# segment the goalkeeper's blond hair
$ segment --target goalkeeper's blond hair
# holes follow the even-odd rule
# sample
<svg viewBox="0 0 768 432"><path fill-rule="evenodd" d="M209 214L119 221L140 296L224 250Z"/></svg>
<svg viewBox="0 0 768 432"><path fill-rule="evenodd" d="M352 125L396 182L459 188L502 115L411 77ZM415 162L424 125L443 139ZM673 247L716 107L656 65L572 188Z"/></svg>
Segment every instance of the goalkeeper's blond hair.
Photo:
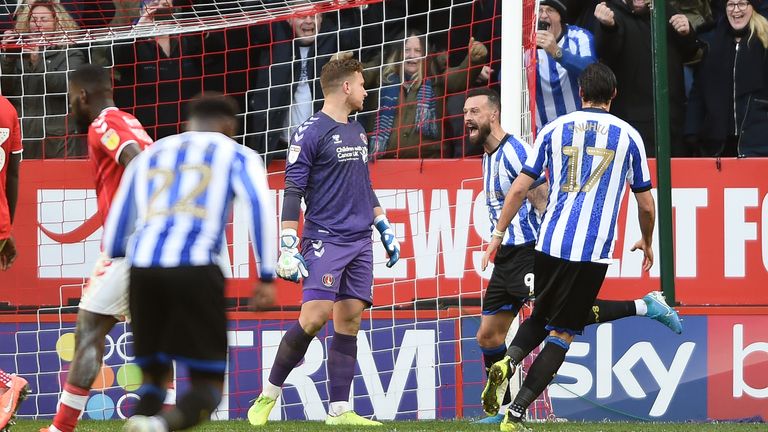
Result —
<svg viewBox="0 0 768 432"><path fill-rule="evenodd" d="M324 94L333 87L339 85L356 72L363 73L363 68L362 63L355 59L349 58L344 59L339 59L331 60L322 67L320 79L321 87Z"/></svg>

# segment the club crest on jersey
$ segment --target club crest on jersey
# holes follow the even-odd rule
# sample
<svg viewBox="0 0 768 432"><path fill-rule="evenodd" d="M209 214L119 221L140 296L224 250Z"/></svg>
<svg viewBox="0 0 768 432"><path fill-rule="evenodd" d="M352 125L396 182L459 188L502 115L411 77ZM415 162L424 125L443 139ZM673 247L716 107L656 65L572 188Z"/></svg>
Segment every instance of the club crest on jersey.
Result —
<svg viewBox="0 0 768 432"><path fill-rule="evenodd" d="M327 273L323 275L322 280L323 285L329 288L333 286L334 282L334 278L332 274L328 273Z"/></svg>
<svg viewBox="0 0 768 432"><path fill-rule="evenodd" d="M366 134L362 133L360 133L360 137L363 143L367 145L368 145L368 140Z"/></svg>
<svg viewBox="0 0 768 432"><path fill-rule="evenodd" d="M114 129L109 129L101 136L101 142L108 150L113 151L119 147L120 141L120 137Z"/></svg>
<svg viewBox="0 0 768 432"><path fill-rule="evenodd" d="M289 164L292 164L296 162L298 158L301 151L301 146L295 145L290 145L290 146L288 150L288 157L287 159Z"/></svg>

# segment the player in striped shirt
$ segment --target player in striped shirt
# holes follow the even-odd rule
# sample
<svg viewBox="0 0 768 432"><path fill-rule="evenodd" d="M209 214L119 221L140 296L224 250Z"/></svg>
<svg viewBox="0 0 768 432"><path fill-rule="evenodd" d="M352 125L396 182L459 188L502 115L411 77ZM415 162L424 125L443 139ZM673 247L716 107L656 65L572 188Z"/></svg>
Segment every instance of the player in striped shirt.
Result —
<svg viewBox="0 0 768 432"><path fill-rule="evenodd" d="M224 232L234 198L238 196L248 208L248 225L256 257L260 260L259 270L261 282L255 293L256 307L269 306L275 298L272 285L277 250L275 213L271 201L264 167L258 154L230 139L237 129L237 103L230 98L219 95L205 95L191 103L187 132L162 139L138 156L127 168L105 225L103 242L106 253L112 257L125 257L130 265L130 305L136 362L142 369L144 382L137 392L141 397L133 417L127 422L126 431L162 431L187 429L208 418L221 400L228 351L224 292L225 280L216 258L225 240ZM187 365L190 376L190 390L180 397L175 408L161 412L166 390L167 376L172 373L172 359Z"/></svg>
<svg viewBox="0 0 768 432"><path fill-rule="evenodd" d="M80 131L88 131L87 143L96 189L98 214L94 216L104 223L126 165L147 146L152 142L139 121L129 114L118 109L113 100L112 78L109 71L99 66L87 64L79 67L70 75L69 96L71 111ZM109 260L103 253L97 261L80 302L77 321L75 351L53 423L47 428L43 428L40 432L73 432L87 401L89 391L101 368L104 351L104 338L116 323L128 314L128 267L122 259Z"/></svg>
<svg viewBox="0 0 768 432"><path fill-rule="evenodd" d="M581 109L581 100L579 96L577 78L586 66L597 61L593 35L588 31L576 26L565 24L563 21L567 13L567 9L563 0L541 0L539 10L539 29L536 35L537 46L536 101L536 126L538 130L557 117Z"/></svg>
<svg viewBox="0 0 768 432"><path fill-rule="evenodd" d="M616 79L608 67L597 63L587 67L578 80L584 109L561 117L540 130L534 148L519 176L513 182L483 260L484 265L501 243L506 229L522 204L531 185L549 168L549 199L537 242L534 263L537 297L532 316L521 325L504 358L492 366L489 375L489 382L507 380L534 347L525 342L545 330L549 332L544 346L530 368L521 388L501 424L501 431L527 430L522 423L524 412L552 380L563 361L574 336L581 333L588 320L589 312L598 294L612 256L618 211L627 182L634 193L637 201L642 236L632 249L644 251L643 271L649 271L653 263L652 238L655 214L650 177L642 141L637 131L625 122L608 113L611 101L616 93Z"/></svg>
<svg viewBox="0 0 768 432"><path fill-rule="evenodd" d="M540 224L540 215L544 213L547 202L547 187L543 176L533 183L517 214L513 217L494 260L494 268L484 295L481 322L477 335L477 339L482 351L486 370L505 357L507 349L505 339L511 324L522 306L534 293L534 247ZM499 117L501 107L498 93L489 88L476 88L468 91L464 107L465 123L472 145L484 147L483 166L483 184L490 222L489 239L498 221L504 201L512 183L519 175L531 151L529 146L519 141L502 129ZM587 324L611 321L625 317L638 315L656 319L679 333L679 320L676 313L668 316L670 309L656 293L650 293L644 297L631 301L609 301L597 299L588 314ZM495 414L511 402L506 381L502 381L499 388L494 387L483 393L484 405L489 408L489 417L478 423L501 423L504 414ZM527 342L537 347L548 333L543 329ZM503 401L499 395L504 393Z"/></svg>

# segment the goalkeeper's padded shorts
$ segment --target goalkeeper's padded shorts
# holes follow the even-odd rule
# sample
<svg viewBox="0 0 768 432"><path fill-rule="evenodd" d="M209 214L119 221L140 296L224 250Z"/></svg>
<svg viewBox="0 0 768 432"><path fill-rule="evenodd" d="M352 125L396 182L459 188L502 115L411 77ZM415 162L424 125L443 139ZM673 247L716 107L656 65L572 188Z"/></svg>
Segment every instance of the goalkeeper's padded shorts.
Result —
<svg viewBox="0 0 768 432"><path fill-rule="evenodd" d="M314 300L323 300L338 301L348 299L358 299L370 306L372 302L373 268L373 245L370 237L355 241L332 243L304 238L301 243L301 252L307 264L309 276L303 280L303 288L302 303Z"/></svg>

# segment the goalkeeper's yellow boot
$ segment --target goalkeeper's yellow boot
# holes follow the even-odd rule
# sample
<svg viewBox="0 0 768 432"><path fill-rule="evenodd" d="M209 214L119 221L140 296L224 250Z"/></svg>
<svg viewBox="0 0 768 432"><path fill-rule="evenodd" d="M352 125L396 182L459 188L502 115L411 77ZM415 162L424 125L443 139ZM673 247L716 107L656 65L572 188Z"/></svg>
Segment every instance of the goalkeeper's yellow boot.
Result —
<svg viewBox="0 0 768 432"><path fill-rule="evenodd" d="M370 420L361 416L350 410L343 413L337 416L333 416L329 414L326 418L325 423L326 425L335 426L360 426L364 427L383 426L381 422Z"/></svg>
<svg viewBox="0 0 768 432"><path fill-rule="evenodd" d="M481 396L482 403L484 411L487 415L492 416L498 413L501 399L502 399L510 378L515 373L515 366L511 364L509 356L505 356L503 359L493 364L489 370L487 382Z"/></svg>
<svg viewBox="0 0 768 432"><path fill-rule="evenodd" d="M248 419L251 425L256 426L262 426L266 424L270 413L277 400L261 394L254 402L248 411Z"/></svg>
<svg viewBox="0 0 768 432"><path fill-rule="evenodd" d="M521 421L517 419L511 418L509 411L508 409L500 426L500 431L505 432L532 432L532 429L526 427Z"/></svg>

